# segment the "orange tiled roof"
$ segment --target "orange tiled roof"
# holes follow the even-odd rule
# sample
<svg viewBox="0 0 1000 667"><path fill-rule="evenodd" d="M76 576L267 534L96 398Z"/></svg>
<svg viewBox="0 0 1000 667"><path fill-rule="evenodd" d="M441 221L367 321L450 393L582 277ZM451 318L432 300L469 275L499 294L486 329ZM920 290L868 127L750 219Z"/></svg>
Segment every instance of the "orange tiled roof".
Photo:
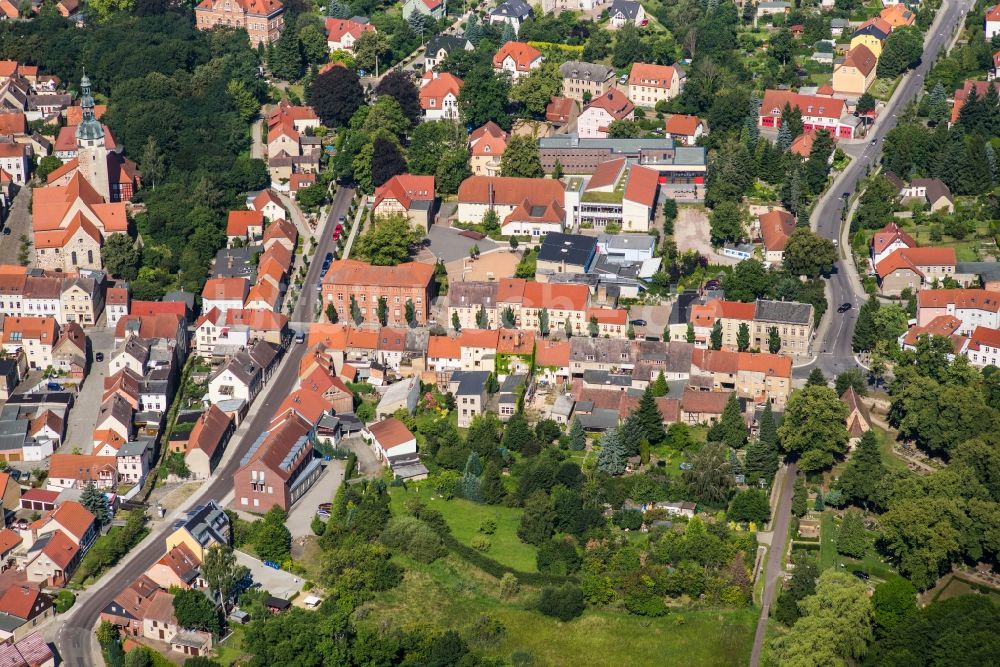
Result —
<svg viewBox="0 0 1000 667"><path fill-rule="evenodd" d="M955 250L950 247L916 247L914 248L901 248L896 250L876 266L876 270L880 278L884 278L899 269L908 269L921 276L924 275L920 267L933 266L955 266L957 262Z"/></svg>
<svg viewBox="0 0 1000 667"><path fill-rule="evenodd" d="M590 103L585 106L584 111L593 108L603 109L608 115L617 120L623 119L633 112L635 107L631 100L621 91L616 88L611 88L608 92L592 99Z"/></svg>
<svg viewBox="0 0 1000 667"><path fill-rule="evenodd" d="M630 86L635 85L660 88L669 88L675 74L675 68L670 66L642 63L635 63L632 67L628 81Z"/></svg>
<svg viewBox="0 0 1000 667"><path fill-rule="evenodd" d="M783 251L790 235L794 231L796 224L794 215L784 210L776 209L758 216L763 243L766 249L770 251Z"/></svg>
<svg viewBox="0 0 1000 667"><path fill-rule="evenodd" d="M525 72L529 71L533 62L541 57L541 52L537 49L524 42L510 41L501 46L493 58L493 67L497 69L502 67L504 61L508 56L514 61L517 72Z"/></svg>
<svg viewBox="0 0 1000 667"><path fill-rule="evenodd" d="M405 209L409 209L413 201L417 200L432 201L435 197L435 180L433 175L399 174L391 178L381 186L377 187L375 191L373 209L377 208L384 199L389 198L397 200Z"/></svg>
<svg viewBox="0 0 1000 667"><path fill-rule="evenodd" d="M945 308L952 305L955 310L981 310L995 313L1000 311L1000 292L988 290L955 288L951 289L921 290L917 294L919 308Z"/></svg>
<svg viewBox="0 0 1000 667"><path fill-rule="evenodd" d="M425 288L432 280L434 272L434 264L415 262L407 262L394 267L384 266L376 266L356 260L347 259L334 261L324 278L324 284L338 285Z"/></svg>
<svg viewBox="0 0 1000 667"><path fill-rule="evenodd" d="M665 125L665 132L672 135L678 135L691 137L695 135L698 126L702 124L701 119L696 116L681 114L672 114L667 119Z"/></svg>
<svg viewBox="0 0 1000 667"><path fill-rule="evenodd" d="M461 345L457 337L443 336L429 336L428 341L427 354L428 358L442 358L457 359L461 358Z"/></svg>

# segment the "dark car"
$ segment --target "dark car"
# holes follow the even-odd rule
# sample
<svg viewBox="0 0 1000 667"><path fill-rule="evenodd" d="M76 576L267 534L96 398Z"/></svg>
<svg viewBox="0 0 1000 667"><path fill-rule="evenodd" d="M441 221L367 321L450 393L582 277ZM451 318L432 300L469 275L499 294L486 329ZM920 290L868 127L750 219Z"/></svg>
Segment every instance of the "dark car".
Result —
<svg viewBox="0 0 1000 667"><path fill-rule="evenodd" d="M339 216L338 221L338 223L342 225L343 224L346 222L346 217L342 215L343 216Z"/></svg>
<svg viewBox="0 0 1000 667"><path fill-rule="evenodd" d="M10 227L5 227L3 230L3 235L11 235L12 232Z"/></svg>
<svg viewBox="0 0 1000 667"><path fill-rule="evenodd" d="M851 573L859 579L863 581L868 581L870 577L868 574L862 571L855 571Z"/></svg>
<svg viewBox="0 0 1000 667"><path fill-rule="evenodd" d="M324 264L327 265L331 264L334 259L333 253L332 252L328 252L325 257L324 260Z"/></svg>
<svg viewBox="0 0 1000 667"><path fill-rule="evenodd" d="M706 282L704 288L707 290L717 290L721 285L719 280L714 279Z"/></svg>
<svg viewBox="0 0 1000 667"><path fill-rule="evenodd" d="M843 303L838 307L837 312L840 313L844 313L852 309L852 304L850 303Z"/></svg>
<svg viewBox="0 0 1000 667"><path fill-rule="evenodd" d="M48 382L46 385L47 390L52 391L62 391L62 387L59 383L53 382Z"/></svg>
<svg viewBox="0 0 1000 667"><path fill-rule="evenodd" d="M104 360L104 355L102 352L98 352L95 354L95 358L97 362L103 362Z"/></svg>
<svg viewBox="0 0 1000 667"><path fill-rule="evenodd" d="M646 320L640 319L635 319L637 320L632 320L631 319L630 324L634 326L646 326L647 324Z"/></svg>

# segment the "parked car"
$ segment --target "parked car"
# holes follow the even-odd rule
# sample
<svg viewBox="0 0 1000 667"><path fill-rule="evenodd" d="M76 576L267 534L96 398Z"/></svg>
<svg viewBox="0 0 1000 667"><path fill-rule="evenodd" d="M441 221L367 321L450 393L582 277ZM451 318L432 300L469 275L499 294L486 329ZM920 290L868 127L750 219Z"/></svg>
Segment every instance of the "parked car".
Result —
<svg viewBox="0 0 1000 667"><path fill-rule="evenodd" d="M716 279L712 279L705 283L704 289L709 290L715 290L719 289L721 285L720 281Z"/></svg>
<svg viewBox="0 0 1000 667"><path fill-rule="evenodd" d="M647 321L643 319L636 319L630 321L630 324L634 326L645 326L647 325Z"/></svg>
<svg viewBox="0 0 1000 667"><path fill-rule="evenodd" d="M103 352L98 352L95 354L95 358L97 362L103 362L105 357Z"/></svg>
<svg viewBox="0 0 1000 667"><path fill-rule="evenodd" d="M295 339L294 339L296 343L304 343L305 341L305 334L302 332L298 332L295 337Z"/></svg>
<svg viewBox="0 0 1000 667"><path fill-rule="evenodd" d="M5 227L3 230L3 235L11 235L12 232L10 227Z"/></svg>
<svg viewBox="0 0 1000 667"><path fill-rule="evenodd" d="M63 387L59 383L53 382L48 382L46 385L47 390L52 391L62 391Z"/></svg>

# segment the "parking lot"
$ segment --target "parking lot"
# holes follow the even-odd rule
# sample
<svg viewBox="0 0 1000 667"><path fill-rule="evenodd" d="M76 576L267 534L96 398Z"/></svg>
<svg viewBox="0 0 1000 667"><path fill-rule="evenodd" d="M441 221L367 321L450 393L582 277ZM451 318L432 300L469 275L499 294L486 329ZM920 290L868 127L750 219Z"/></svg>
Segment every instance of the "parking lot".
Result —
<svg viewBox="0 0 1000 667"><path fill-rule="evenodd" d="M325 470L320 477L309 490L291 509L285 523L293 538L304 537L312 534L311 523L319 504L332 502L333 497L344 476L344 461L333 460L325 463Z"/></svg>
<svg viewBox="0 0 1000 667"><path fill-rule="evenodd" d="M430 241L429 250L436 258L447 263L469 256L469 250L474 245L478 245L480 252L484 253L497 247L498 244L488 238L476 240L459 234L461 230L436 224L431 226L427 236Z"/></svg>
<svg viewBox="0 0 1000 667"><path fill-rule="evenodd" d="M247 567L254 582L260 584L261 588L278 597L288 599L295 593L300 591L303 582L299 577L289 572L274 569L265 565L262 561L236 549L235 554L238 563Z"/></svg>

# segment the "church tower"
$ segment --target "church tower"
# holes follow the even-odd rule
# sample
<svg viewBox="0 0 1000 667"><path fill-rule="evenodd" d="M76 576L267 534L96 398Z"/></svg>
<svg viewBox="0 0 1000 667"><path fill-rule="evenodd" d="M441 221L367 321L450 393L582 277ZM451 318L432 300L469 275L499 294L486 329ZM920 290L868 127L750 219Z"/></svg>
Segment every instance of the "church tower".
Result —
<svg viewBox="0 0 1000 667"><path fill-rule="evenodd" d="M89 78L84 74L81 80L81 94L82 120L76 130L78 167L80 175L103 197L106 202L110 202L111 198L104 130L100 122L95 118L94 105Z"/></svg>

